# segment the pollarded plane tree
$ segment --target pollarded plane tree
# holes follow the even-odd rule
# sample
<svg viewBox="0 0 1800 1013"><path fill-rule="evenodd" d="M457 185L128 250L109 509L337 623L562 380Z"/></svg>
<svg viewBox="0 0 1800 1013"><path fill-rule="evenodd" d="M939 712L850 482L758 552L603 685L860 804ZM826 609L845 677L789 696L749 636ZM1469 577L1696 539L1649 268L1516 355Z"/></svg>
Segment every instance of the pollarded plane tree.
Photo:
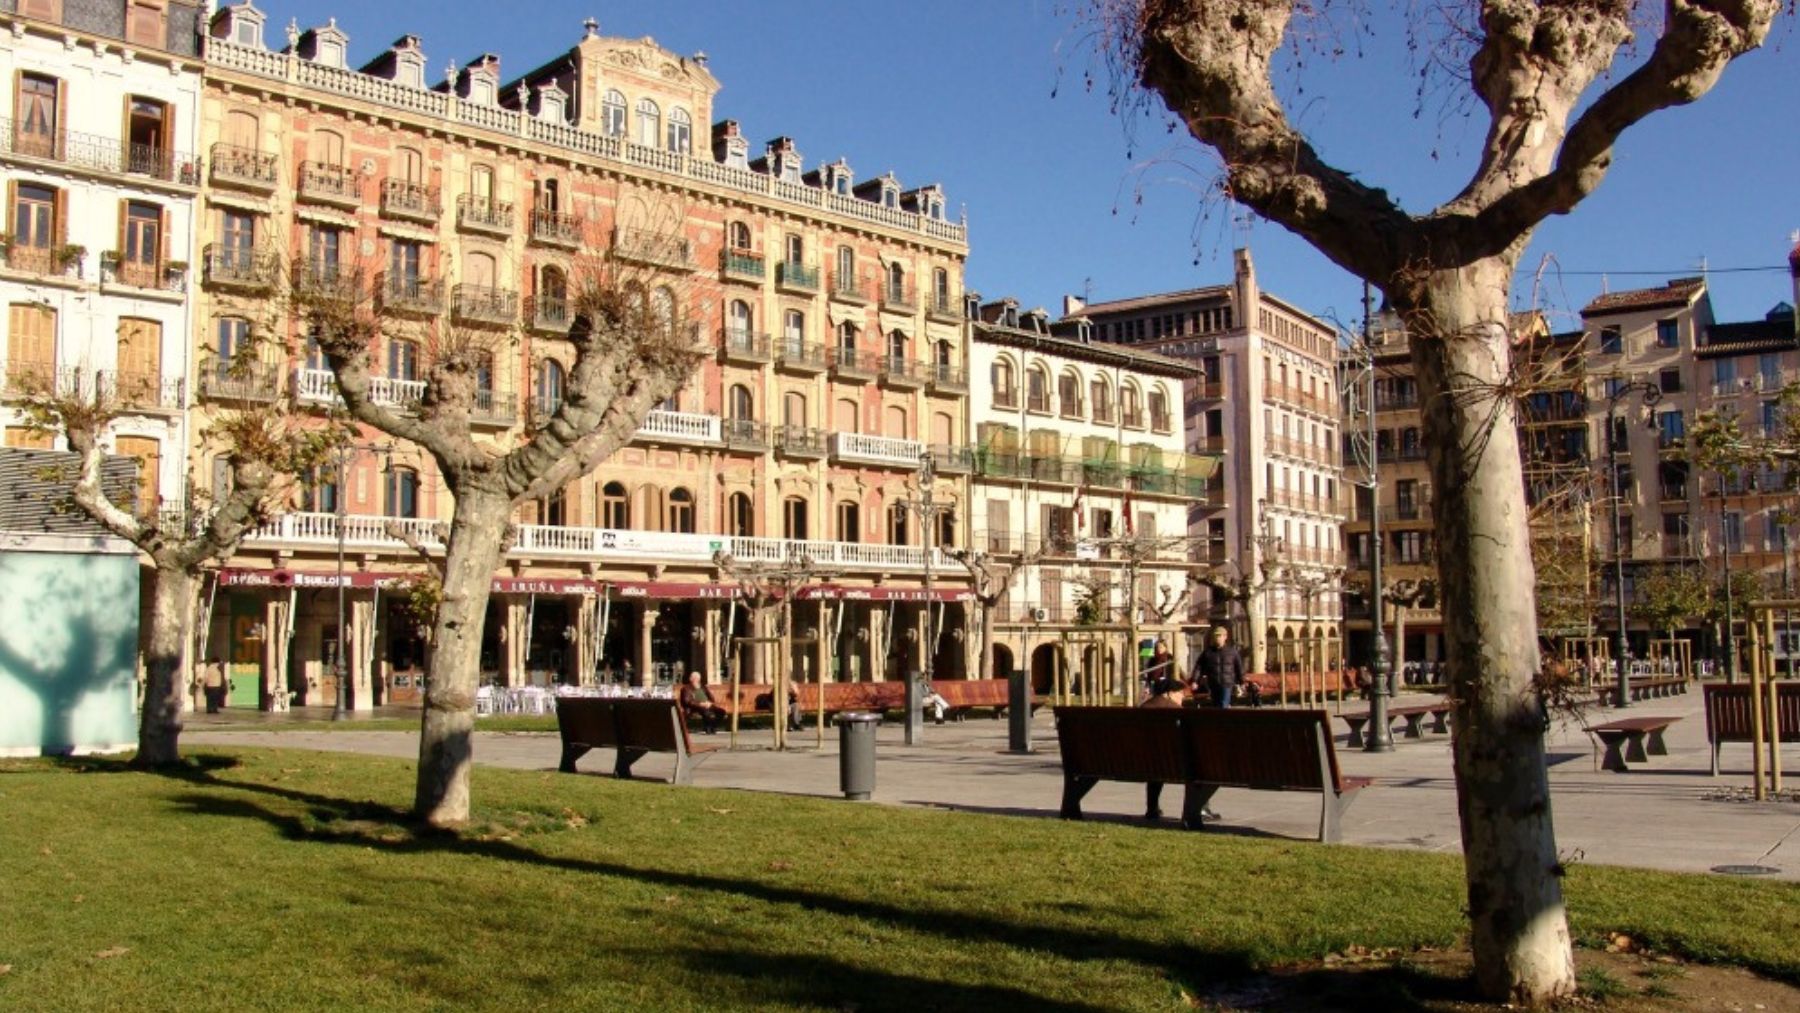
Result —
<svg viewBox="0 0 1800 1013"><path fill-rule="evenodd" d="M455 825L468 819L475 696L479 679L479 652L492 578L507 548L513 510L520 503L546 497L593 470L630 440L647 413L685 384L702 358L687 306L699 304L695 296L666 275L597 252L582 258L568 277L569 333L555 348L564 380L559 388L538 391L527 424L508 441L490 442L471 435L470 417L494 395L487 370L519 341L512 328L482 328L409 317L364 267L341 266L324 284L295 283L294 316L329 364L349 418L416 448L430 457L454 502L440 571L441 588L427 650L430 679L424 702L413 815L432 825ZM397 400L374 369L380 342L397 333L413 336L422 347L418 393Z"/></svg>
<svg viewBox="0 0 1800 1013"><path fill-rule="evenodd" d="M1497 0L1409 9L1435 66L1454 67L1488 119L1485 137L1467 185L1444 204L1415 214L1387 192L1327 162L1288 116L1271 68L1313 25L1292 23L1337 12L1275 0L1088 0L1122 78L1159 96L1190 134L1219 155L1224 195L1301 236L1338 265L1380 287L1406 326L1423 407L1427 454L1437 496L1434 521L1440 554L1445 629L1458 732L1454 745L1473 955L1478 985L1491 995L1536 1004L1574 991L1575 979L1543 758L1544 705L1534 687L1539 662L1527 525L1516 432L1508 295L1519 258L1539 222L1571 211L1603 181L1619 135L1654 112L1701 98L1734 58L1762 43L1781 7L1778 0L1677 0L1658 10L1622 0ZM1615 60L1630 49L1633 67L1608 77Z"/></svg>
<svg viewBox="0 0 1800 1013"><path fill-rule="evenodd" d="M61 432L78 459L72 479L72 505L138 549L145 565L148 635L143 639L144 695L139 718L139 749L132 763L140 767L165 767L181 763L179 742L189 681L183 665L198 654L198 638L207 623L195 615L206 571L229 559L249 534L291 504L300 479L325 462L347 435L342 424L304 420L270 386L266 398L248 398L242 406L216 412L197 435L190 461L219 462L214 482L200 482L191 470L178 499L167 500L140 494L133 500L109 496L103 482L103 461L112 448L115 422L144 410L146 398L161 399L161 378L142 378L136 387L118 382L119 374L104 372L45 377L42 384L29 385L22 407L31 428L46 434ZM219 385L244 389L257 387L269 334L266 326L256 328L236 350L210 351L201 368ZM156 476L140 472L140 489Z"/></svg>

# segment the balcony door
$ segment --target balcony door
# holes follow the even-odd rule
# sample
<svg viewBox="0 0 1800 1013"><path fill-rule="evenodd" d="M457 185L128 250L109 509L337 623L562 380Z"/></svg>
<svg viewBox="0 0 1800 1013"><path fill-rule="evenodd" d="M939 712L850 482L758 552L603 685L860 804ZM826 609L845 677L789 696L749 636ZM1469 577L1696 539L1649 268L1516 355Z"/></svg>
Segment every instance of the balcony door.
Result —
<svg viewBox="0 0 1800 1013"><path fill-rule="evenodd" d="M120 456L131 458L138 464L136 511L140 517L152 516L160 502L160 445L156 439L143 437L119 436L115 444L115 451Z"/></svg>
<svg viewBox="0 0 1800 1013"><path fill-rule="evenodd" d="M172 167L169 152L169 139L172 135L172 114L168 104L154 99L132 96L127 99L126 115L127 157L127 171L167 178Z"/></svg>
<svg viewBox="0 0 1800 1013"><path fill-rule="evenodd" d="M59 83L56 78L32 73L21 73L19 77L16 113L17 135L14 139L15 153L44 158L60 157L62 124Z"/></svg>
<svg viewBox="0 0 1800 1013"><path fill-rule="evenodd" d="M153 403L160 384L161 325L158 321L136 318L122 318L119 324L117 348L118 378L118 396L127 403L138 404Z"/></svg>
<svg viewBox="0 0 1800 1013"><path fill-rule="evenodd" d="M53 309L35 303L13 303L9 308L9 323L7 341L6 387L10 390L38 388L48 385L54 374L55 356L56 313Z"/></svg>

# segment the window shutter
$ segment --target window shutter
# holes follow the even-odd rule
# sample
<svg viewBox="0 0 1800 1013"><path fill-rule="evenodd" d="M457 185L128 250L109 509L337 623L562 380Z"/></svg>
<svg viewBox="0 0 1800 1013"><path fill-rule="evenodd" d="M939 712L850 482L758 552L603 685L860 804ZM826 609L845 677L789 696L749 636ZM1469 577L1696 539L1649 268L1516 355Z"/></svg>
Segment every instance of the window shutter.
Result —
<svg viewBox="0 0 1800 1013"><path fill-rule="evenodd" d="M17 215L17 179L8 179L6 183L5 206L7 216L5 226L0 226L9 236L13 234L11 230L12 223L16 221Z"/></svg>
<svg viewBox="0 0 1800 1013"><path fill-rule="evenodd" d="M160 246L157 252L157 262L159 273L162 267L170 261L169 253L171 242L169 229L170 221L169 210L165 207L159 211L159 234Z"/></svg>
<svg viewBox="0 0 1800 1013"><path fill-rule="evenodd" d="M67 216L67 195L66 190L60 188L54 191L53 210L54 223L53 227L54 241L53 246L59 248L67 244L68 227Z"/></svg>
<svg viewBox="0 0 1800 1013"><path fill-rule="evenodd" d="M60 79L56 79L56 104L55 108L56 120L54 125L53 142L56 159L61 160L65 155L65 147L64 138L66 134L68 86Z"/></svg>
<svg viewBox="0 0 1800 1013"><path fill-rule="evenodd" d="M128 200L121 199L117 205L118 213L117 240L114 250L122 264L129 259L127 255L128 243L128 229L130 220L129 209L130 204Z"/></svg>

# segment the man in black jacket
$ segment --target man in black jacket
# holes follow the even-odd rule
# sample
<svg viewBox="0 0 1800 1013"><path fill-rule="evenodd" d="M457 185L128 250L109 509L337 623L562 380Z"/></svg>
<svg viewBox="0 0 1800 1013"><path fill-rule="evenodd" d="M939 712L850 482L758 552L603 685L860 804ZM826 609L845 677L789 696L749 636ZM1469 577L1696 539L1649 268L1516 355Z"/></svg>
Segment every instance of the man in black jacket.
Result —
<svg viewBox="0 0 1800 1013"><path fill-rule="evenodd" d="M1196 659L1191 678L1197 685L1203 682L1210 696L1210 704L1215 707L1230 707L1234 695L1245 680L1244 662L1236 646L1228 642L1228 630L1222 626L1214 626L1210 632L1209 642Z"/></svg>

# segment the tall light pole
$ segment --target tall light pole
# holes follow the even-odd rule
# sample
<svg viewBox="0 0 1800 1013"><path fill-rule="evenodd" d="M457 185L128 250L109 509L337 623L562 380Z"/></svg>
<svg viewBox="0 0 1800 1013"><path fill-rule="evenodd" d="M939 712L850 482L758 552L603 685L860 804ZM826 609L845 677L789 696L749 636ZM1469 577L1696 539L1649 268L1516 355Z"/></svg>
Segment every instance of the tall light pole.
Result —
<svg viewBox="0 0 1800 1013"><path fill-rule="evenodd" d="M1383 549L1379 505L1380 496L1377 421L1375 350L1372 338L1373 297L1371 284L1365 280L1362 348L1366 361L1368 486L1370 493L1370 602L1373 657L1373 670L1370 682L1370 731L1364 738L1364 750L1368 752L1392 752L1394 745L1388 720L1390 655L1383 624L1384 590L1382 572Z"/></svg>
<svg viewBox="0 0 1800 1013"><path fill-rule="evenodd" d="M1626 381L1614 376L1609 384L1606 395L1608 403L1606 440L1613 498L1612 508L1616 623L1615 644L1616 686L1614 705L1620 708L1629 707L1629 686L1627 622L1624 583L1624 563L1620 513L1623 503L1617 460L1620 438L1617 412L1619 403L1633 394L1640 395L1644 406L1651 409L1661 399L1660 387L1647 381Z"/></svg>
<svg viewBox="0 0 1800 1013"><path fill-rule="evenodd" d="M937 517L953 507L935 502L936 467L934 455L930 450L921 454L917 475L920 486L920 495L915 499L901 500L902 504L920 517L924 552L923 586L925 595L926 643L923 651L922 670L924 680L929 683L935 673L936 627L933 596L934 582L933 557L936 545Z"/></svg>
<svg viewBox="0 0 1800 1013"><path fill-rule="evenodd" d="M345 491L347 446L339 445L336 455L336 483L333 490L337 534L336 555L337 623L336 656L334 660L335 676L335 697L332 720L341 721L348 717L346 684L348 673L346 662L347 650L345 567L346 515Z"/></svg>

